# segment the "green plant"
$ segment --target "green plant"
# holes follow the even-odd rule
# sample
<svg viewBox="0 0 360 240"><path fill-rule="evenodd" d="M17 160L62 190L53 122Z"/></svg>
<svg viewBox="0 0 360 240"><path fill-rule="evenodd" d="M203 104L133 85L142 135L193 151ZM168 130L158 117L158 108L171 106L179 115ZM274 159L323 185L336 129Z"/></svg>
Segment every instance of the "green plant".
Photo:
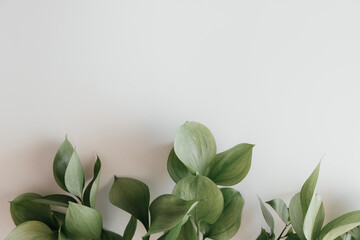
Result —
<svg viewBox="0 0 360 240"><path fill-rule="evenodd" d="M303 185L300 192L294 195L290 202L289 209L282 199L276 199L266 202L278 215L285 225L280 234L276 238L274 231L274 219L262 200L259 198L262 212L265 220L270 229L270 233L263 229L257 239L258 240L272 240L276 239L297 240L360 240L360 229L355 227L360 226L360 211L356 211L345 214L333 220L323 227L325 212L321 196L315 193L320 167L320 163Z"/></svg>

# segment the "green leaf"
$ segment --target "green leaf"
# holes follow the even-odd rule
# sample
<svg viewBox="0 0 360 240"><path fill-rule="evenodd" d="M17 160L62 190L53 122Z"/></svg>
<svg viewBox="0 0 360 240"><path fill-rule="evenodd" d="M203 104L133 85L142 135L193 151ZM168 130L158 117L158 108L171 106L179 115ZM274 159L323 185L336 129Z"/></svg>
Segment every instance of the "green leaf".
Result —
<svg viewBox="0 0 360 240"><path fill-rule="evenodd" d="M209 178L213 180L216 184L226 186L230 186L234 185L238 183L244 179L248 173L251 165L252 154L252 150L255 145L243 143L236 146L228 150L223 152L216 155L215 158L209 168L209 172L208 174Z"/></svg>
<svg viewBox="0 0 360 240"><path fill-rule="evenodd" d="M310 176L306 181L302 187L300 195L303 214L305 216L306 213L314 194L318 178L320 167L320 162Z"/></svg>
<svg viewBox="0 0 360 240"><path fill-rule="evenodd" d="M174 144L174 149L176 154L183 163L189 168L204 175L209 165L210 165L216 154L216 145L215 140L212 134L208 128L201 124L196 122L187 122L178 129L175 137Z"/></svg>
<svg viewBox="0 0 360 240"><path fill-rule="evenodd" d="M188 219L188 221L183 225L179 234L176 240L197 240L197 234L193 225L190 219Z"/></svg>
<svg viewBox="0 0 360 240"><path fill-rule="evenodd" d="M241 223L241 216L244 205L244 200L240 193L234 189L228 188L222 188L221 191L223 195L224 199L224 208L222 213L215 223L211 225L204 235L205 237L217 240L224 240L231 239L238 231L240 227Z"/></svg>
<svg viewBox="0 0 360 240"><path fill-rule="evenodd" d="M116 233L106 230L103 230L102 232L101 239L104 240L123 240L124 238L120 235Z"/></svg>
<svg viewBox="0 0 360 240"><path fill-rule="evenodd" d="M173 191L174 195L185 200L201 200L197 205L190 214L195 220L198 224L201 221L212 224L218 219L223 210L224 204L224 199L222 193L219 189L215 184L215 183L205 176L198 175L196 176L189 176L184 178L177 183Z"/></svg>
<svg viewBox="0 0 360 240"><path fill-rule="evenodd" d="M100 158L97 155L97 159L94 166L94 174L93 178L89 184L88 185L84 193L84 201L85 205L90 207L95 208L96 203L96 199L99 185L100 180L101 164Z"/></svg>
<svg viewBox="0 0 360 240"><path fill-rule="evenodd" d="M57 240L56 233L55 233L45 224L41 222L37 221L28 221L17 226L5 239L6 240L22 240L26 239L27 240Z"/></svg>
<svg viewBox="0 0 360 240"><path fill-rule="evenodd" d="M289 212L291 223L296 233L300 239L301 240L306 240L305 235L304 237L303 229L304 215L302 209L300 195L300 193L298 193L291 199L289 207Z"/></svg>
<svg viewBox="0 0 360 240"><path fill-rule="evenodd" d="M188 201L181 199L169 194L165 194L160 196L153 201L150 206L151 220L151 225L149 230L146 235L147 236L156 233L168 230L176 226L179 222L183 221L185 217L197 203L196 199Z"/></svg>
<svg viewBox="0 0 360 240"><path fill-rule="evenodd" d="M265 203L269 204L272 207L284 223L287 224L289 221L289 211L284 201L280 199L274 199Z"/></svg>
<svg viewBox="0 0 360 240"><path fill-rule="evenodd" d="M170 152L167 163L167 167L170 177L176 182L180 181L183 178L190 175L195 175L194 171L193 173L184 165L176 155L174 150L173 148Z"/></svg>
<svg viewBox="0 0 360 240"><path fill-rule="evenodd" d="M148 214L149 209L150 195L149 189L147 185L138 180L131 178L117 178L115 175L114 182L110 191L109 198L110 202L114 205L122 209L137 218L144 226L147 231L149 228L149 218Z"/></svg>
<svg viewBox="0 0 360 240"><path fill-rule="evenodd" d="M39 221L44 223L50 226L53 226L53 222L50 207L47 205L42 204L32 201L41 198L41 195L34 193L25 193L20 195L10 202L10 208L11 216L16 226L27 221Z"/></svg>
<svg viewBox="0 0 360 240"><path fill-rule="evenodd" d="M262 213L265 220L267 224L270 228L272 235L274 231L274 221L273 217L269 211L266 207L261 198L259 197L258 197L260 204Z"/></svg>
<svg viewBox="0 0 360 240"><path fill-rule="evenodd" d="M360 225L360 211L355 211L343 215L328 223L321 231L318 239L321 240L332 240L338 237L355 228Z"/></svg>
<svg viewBox="0 0 360 240"><path fill-rule="evenodd" d="M65 184L65 173L69 162L74 150L72 145L68 140L66 136L65 140L57 152L54 159L53 166L53 171L54 177L57 183L63 190L68 191Z"/></svg>
<svg viewBox="0 0 360 240"><path fill-rule="evenodd" d="M71 236L84 238L88 238L98 240L101 238L102 230L102 218L100 214L97 210L75 203L69 202L69 206L66 214L65 223L65 229L67 233Z"/></svg>
<svg viewBox="0 0 360 240"><path fill-rule="evenodd" d="M353 229L348 233L352 234L350 235L357 240L360 240L360 227L357 227Z"/></svg>
<svg viewBox="0 0 360 240"><path fill-rule="evenodd" d="M54 195L49 195L36 199L33 200L34 202L44 204L57 206L64 207L68 207L68 203L71 202L77 203L76 202L76 200L70 196L66 195L58 194L52 194Z"/></svg>
<svg viewBox="0 0 360 240"><path fill-rule="evenodd" d="M165 237L165 240L176 240L181 230L183 222L181 221L171 229L170 230Z"/></svg>
<svg viewBox="0 0 360 240"><path fill-rule="evenodd" d="M125 229L123 239L126 240L131 240L133 237L135 233L137 225L137 221L136 217L132 216L131 217Z"/></svg>
<svg viewBox="0 0 360 240"><path fill-rule="evenodd" d="M65 214L63 213L52 210L52 212L53 216L57 223L57 227L56 228L58 229L62 227L62 226L65 222Z"/></svg>
<svg viewBox="0 0 360 240"><path fill-rule="evenodd" d="M82 199L82 195L85 181L83 169L78 155L75 150L74 150L69 162L69 163L65 172L65 184L68 191L81 199Z"/></svg>
<svg viewBox="0 0 360 240"><path fill-rule="evenodd" d="M271 235L265 231L266 230L262 228L261 231L260 235L258 236L256 240L273 240L274 238L274 237L271 233Z"/></svg>
<svg viewBox="0 0 360 240"><path fill-rule="evenodd" d="M315 194L310 204L304 219L303 227L303 231L305 236L307 240L315 240L320 232L323 223L324 217L324 213L322 199L320 195Z"/></svg>

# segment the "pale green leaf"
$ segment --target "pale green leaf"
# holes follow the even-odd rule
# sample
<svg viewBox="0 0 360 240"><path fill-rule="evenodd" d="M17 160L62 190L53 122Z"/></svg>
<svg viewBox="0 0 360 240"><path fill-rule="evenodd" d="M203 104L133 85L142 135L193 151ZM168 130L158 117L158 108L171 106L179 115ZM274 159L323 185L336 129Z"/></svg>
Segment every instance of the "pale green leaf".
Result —
<svg viewBox="0 0 360 240"><path fill-rule="evenodd" d="M100 158L97 155L97 159L94 166L94 171L93 169L94 174L93 178L86 188L84 194L84 201L85 205L90 207L95 208L96 202L97 193L99 185L100 180L101 164Z"/></svg>
<svg viewBox="0 0 360 240"><path fill-rule="evenodd" d="M123 235L123 239L126 240L132 240L133 237L135 233L137 225L137 221L136 217L132 216L131 217L126 227Z"/></svg>
<svg viewBox="0 0 360 240"><path fill-rule="evenodd" d="M50 229L47 225L41 222L37 221L28 221L17 226L5 239L6 240L56 240L57 238L57 234Z"/></svg>
<svg viewBox="0 0 360 240"><path fill-rule="evenodd" d="M226 186L231 186L236 184L243 180L248 173L251 165L252 154L252 150L255 145L243 143L236 146L224 152L217 154L211 164L208 171L208 177L213 180L216 184Z"/></svg>
<svg viewBox="0 0 360 240"><path fill-rule="evenodd" d="M218 219L223 210L224 204L224 199L222 193L219 189L215 184L215 183L205 176L198 175L196 176L189 176L184 178L177 183L173 191L173 194L178 197L187 200L200 200L200 201L190 214L190 215L194 217L195 221L199 223L201 221L212 224Z"/></svg>
<svg viewBox="0 0 360 240"><path fill-rule="evenodd" d="M321 223L320 221L320 226L319 226L315 224L319 224L316 220L318 216L321 209L322 203L322 199L320 195L315 194L312 199L304 219L303 228L304 236L305 236L307 240L315 240L317 236L316 236L319 232L316 230L321 229L322 225L322 221Z"/></svg>
<svg viewBox="0 0 360 240"><path fill-rule="evenodd" d="M67 167L65 173L65 184L68 191L76 196L80 198L82 198L83 189L85 181L83 169L78 155L76 151L74 150Z"/></svg>
<svg viewBox="0 0 360 240"><path fill-rule="evenodd" d="M76 200L70 196L66 195L58 194L52 194L54 195L49 195L36 199L33 200L33 201L38 203L50 205L63 207L67 207L69 202L73 202L76 203Z"/></svg>
<svg viewBox="0 0 360 240"><path fill-rule="evenodd" d="M57 183L63 190L68 191L65 184L65 173L69 162L74 150L72 144L68 141L67 136L65 140L62 144L56 154L54 159L53 166L53 174L55 179Z"/></svg>
<svg viewBox="0 0 360 240"><path fill-rule="evenodd" d="M317 183L320 167L320 162L310 176L303 185L301 191L300 195L301 203L303 213L304 217L306 213L314 194Z"/></svg>
<svg viewBox="0 0 360 240"><path fill-rule="evenodd" d="M289 212L291 223L294 229L300 240L306 240L305 235L304 237L303 229L304 215L302 211L301 201L300 197L300 193L298 193L291 199L289 207Z"/></svg>
<svg viewBox="0 0 360 240"><path fill-rule="evenodd" d="M114 182L110 191L109 195L109 199L112 204L118 207L132 215L138 219L144 226L148 231L149 227L149 210L150 194L149 189L147 185L138 180L131 178L120 178L114 177Z"/></svg>
<svg viewBox="0 0 360 240"><path fill-rule="evenodd" d="M265 220L267 224L270 228L272 234L274 231L274 221L273 217L263 202L260 197L258 197L260 204L262 213Z"/></svg>
<svg viewBox="0 0 360 240"><path fill-rule="evenodd" d="M176 155L174 150L173 148L170 152L167 163L167 167L170 177L175 181L173 182L177 182L183 178L190 175L195 175L195 172L192 173L180 160Z"/></svg>
<svg viewBox="0 0 360 240"><path fill-rule="evenodd" d="M88 238L98 240L101 238L102 230L102 218L100 214L97 210L75 203L69 202L69 206L66 214L65 223L65 229L67 233L72 236L84 238Z"/></svg>
<svg viewBox="0 0 360 240"><path fill-rule="evenodd" d="M287 224L289 221L289 211L284 201L280 199L274 199L265 203L269 204L272 207L284 223Z"/></svg>
<svg viewBox="0 0 360 240"><path fill-rule="evenodd" d="M174 144L174 149L176 154L183 163L189 168L204 175L209 165L210 165L216 154L216 145L215 140L212 134L208 128L201 124L196 122L187 122L178 129L175 137Z"/></svg>

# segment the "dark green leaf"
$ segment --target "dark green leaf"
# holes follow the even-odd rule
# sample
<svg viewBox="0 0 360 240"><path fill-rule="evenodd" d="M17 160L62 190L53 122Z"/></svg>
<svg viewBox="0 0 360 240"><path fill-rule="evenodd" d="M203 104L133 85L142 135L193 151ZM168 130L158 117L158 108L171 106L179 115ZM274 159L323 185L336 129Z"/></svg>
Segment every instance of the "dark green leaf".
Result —
<svg viewBox="0 0 360 240"><path fill-rule="evenodd" d="M201 221L212 224L218 219L223 210L224 204L224 199L222 193L216 185L208 178L204 176L198 175L196 176L189 176L184 178L177 183L173 191L173 194L178 197L187 200L201 200L197 205L192 211L190 215L194 217L195 221L199 223Z"/></svg>
<svg viewBox="0 0 360 240"><path fill-rule="evenodd" d="M73 153L73 147L66 137L65 141L62 144L55 156L55 158L53 164L53 171L54 177L57 183L63 190L68 191L65 184L65 172L71 157Z"/></svg>
<svg viewBox="0 0 360 240"><path fill-rule="evenodd" d="M65 173L65 185L68 191L76 196L82 199L82 195L85 181L83 169L78 155L76 151L74 150L67 167Z"/></svg>
<svg viewBox="0 0 360 240"><path fill-rule="evenodd" d="M302 187L300 195L302 210L304 217L306 213L314 194L318 178L320 167L320 162L310 176L306 181Z"/></svg>
<svg viewBox="0 0 360 240"><path fill-rule="evenodd" d="M57 239L56 235L58 235L52 231L47 225L41 222L37 221L28 221L17 226L5 239L6 240L55 240Z"/></svg>
<svg viewBox="0 0 360 240"><path fill-rule="evenodd" d="M174 150L173 148L170 152L167 163L167 167L169 174L174 181L177 182L183 178L190 175L194 175L180 160L176 155Z"/></svg>
<svg viewBox="0 0 360 240"><path fill-rule="evenodd" d="M274 238L274 236L266 232L265 229L262 228L261 231L260 235L258 236L256 240L273 240Z"/></svg>
<svg viewBox="0 0 360 240"><path fill-rule="evenodd" d="M287 224L289 221L289 211L284 201L280 199L274 199L265 203L269 204L272 207L285 224Z"/></svg>
<svg viewBox="0 0 360 240"><path fill-rule="evenodd" d="M262 213L265 220L267 224L270 228L272 235L274 232L274 221L273 217L263 202L260 197L258 197L260 204Z"/></svg>
<svg viewBox="0 0 360 240"><path fill-rule="evenodd" d="M300 193L298 193L291 199L289 207L289 212L291 223L296 233L300 239L301 240L306 240L306 239L303 232L303 228L304 216L302 210L300 195Z"/></svg>
<svg viewBox="0 0 360 240"><path fill-rule="evenodd" d="M65 222L65 214L63 213L52 210L52 212L53 216L56 221L57 225L56 229L58 229L62 227L62 226Z"/></svg>
<svg viewBox="0 0 360 240"><path fill-rule="evenodd" d="M110 202L114 205L120 208L129 213L138 219L144 226L148 231L149 227L149 220L148 211L149 207L150 195L149 189L146 184L143 183L138 180L130 178L120 178L114 177L114 182L110 191L109 198Z"/></svg>
<svg viewBox="0 0 360 240"><path fill-rule="evenodd" d="M69 236L94 239L94 240L98 240L101 238L102 230L102 218L100 214L97 210L78 204L70 202L69 207L66 214L65 223L65 227L66 233L69 233Z"/></svg>
<svg viewBox="0 0 360 240"><path fill-rule="evenodd" d="M14 199L10 204L10 208L11 216L16 226L27 221L39 221L44 223L50 226L53 226L53 220L51 215L51 211L49 206L32 201L41 198L41 195L34 193L24 193Z"/></svg>
<svg viewBox="0 0 360 240"><path fill-rule="evenodd" d="M226 186L231 186L236 184L243 180L248 173L251 165L252 154L252 150L255 145L242 143L224 152L217 154L211 164L208 171L209 171L208 175L216 184Z"/></svg>
<svg viewBox="0 0 360 240"><path fill-rule="evenodd" d="M224 208L222 213L215 223L209 226L209 228L204 235L205 237L217 240L226 240L230 239L237 233L241 223L241 216L244 205L244 200L240 193L234 189L228 188L222 188L221 191L223 195L224 199Z"/></svg>
<svg viewBox="0 0 360 240"><path fill-rule="evenodd" d="M52 194L54 195L49 195L42 197L38 199L34 199L33 201L38 203L50 205L65 207L67 207L69 202L73 202L76 203L76 200L70 196L66 195L58 194Z"/></svg>
<svg viewBox="0 0 360 240"><path fill-rule="evenodd" d="M103 230L102 232L101 239L104 240L123 240L124 238L120 235L116 233L106 230Z"/></svg>
<svg viewBox="0 0 360 240"><path fill-rule="evenodd" d="M94 174L93 178L89 184L88 185L84 193L84 201L85 205L90 207L95 208L97 192L98 190L100 180L101 164L100 158L97 155L97 159L96 162L94 166Z"/></svg>
<svg viewBox="0 0 360 240"><path fill-rule="evenodd" d="M128 224L127 225L124 232L123 239L126 240L131 240L133 237L135 233L137 225L137 221L136 217L132 216L131 217Z"/></svg>
<svg viewBox="0 0 360 240"><path fill-rule="evenodd" d="M216 154L216 145L215 140L212 134L208 128L201 124L196 122L187 122L178 129L175 137L174 144L174 149L176 154L179 158L188 168L200 173L204 175L209 165L210 165Z"/></svg>

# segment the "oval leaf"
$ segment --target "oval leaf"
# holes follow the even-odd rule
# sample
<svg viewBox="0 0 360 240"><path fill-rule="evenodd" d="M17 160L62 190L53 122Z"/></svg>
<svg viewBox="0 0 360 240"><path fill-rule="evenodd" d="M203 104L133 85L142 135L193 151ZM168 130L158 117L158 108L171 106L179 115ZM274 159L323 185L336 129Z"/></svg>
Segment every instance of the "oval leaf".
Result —
<svg viewBox="0 0 360 240"><path fill-rule="evenodd" d="M321 231L318 239L321 240L331 240L335 239L340 236L353 229L360 225L360 211L355 211L343 215L328 223Z"/></svg>
<svg viewBox="0 0 360 240"><path fill-rule="evenodd" d="M151 225L149 230L146 236L156 233L169 230L174 227L180 222L184 220L184 218L189 212L195 206L197 202L196 200L192 200L188 201L181 199L169 194L165 194L160 196L153 201L150 206L151 220Z"/></svg>
<svg viewBox="0 0 360 240"><path fill-rule="evenodd" d="M204 174L211 162L214 158L216 154L216 145L215 140L212 134L208 128L201 124L196 122L187 122L178 129L175 137L174 144L174 149L176 154L183 163L189 168L197 172Z"/></svg>
<svg viewBox="0 0 360 240"><path fill-rule="evenodd" d="M38 199L34 199L33 201L39 203L44 204L57 206L64 207L68 207L68 203L71 202L77 203L76 202L76 200L70 196L66 195L58 194L52 194L54 195L50 195L42 197Z"/></svg>
<svg viewBox="0 0 360 240"><path fill-rule="evenodd" d="M224 199L224 208L222 213L215 223L211 225L208 230L204 235L205 237L217 240L225 240L230 239L237 233L239 228L240 228L242 211L244 206L244 200L240 193L234 189L228 188L222 188L221 191L223 195Z"/></svg>
<svg viewBox="0 0 360 240"><path fill-rule="evenodd" d="M314 194L317 183L320 167L320 163L319 163L308 179L306 181L302 187L300 195L303 214L305 216L306 213Z"/></svg>
<svg viewBox="0 0 360 240"><path fill-rule="evenodd" d="M96 202L96 198L98 190L100 180L101 164L100 158L97 155L97 159L94 166L94 174L93 178L89 184L88 185L84 193L84 201L85 205L90 207L95 208Z"/></svg>
<svg viewBox="0 0 360 240"><path fill-rule="evenodd" d="M37 221L30 221L23 223L16 227L5 239L6 240L25 240L23 239L30 240L56 240L57 238L56 233L52 232L52 230L45 224L41 222Z"/></svg>
<svg viewBox="0 0 360 240"><path fill-rule="evenodd" d="M138 180L130 178L120 178L114 177L114 182L110 191L109 195L109 199L112 204L120 208L129 213L135 217L141 222L148 231L149 228L149 218L148 214L149 209L150 195L149 189L147 185Z"/></svg>
<svg viewBox="0 0 360 240"><path fill-rule="evenodd" d="M289 221L289 211L284 201L280 199L274 199L265 203L269 204L272 207L285 224L287 224Z"/></svg>
<svg viewBox="0 0 360 240"><path fill-rule="evenodd" d="M262 213L265 220L268 226L270 227L271 233L274 233L274 221L273 217L263 202L260 197L258 197L260 204Z"/></svg>
<svg viewBox="0 0 360 240"><path fill-rule="evenodd" d="M53 221L51 215L51 211L49 206L39 203L33 201L41 198L41 195L34 193L24 193L14 199L10 204L10 212L15 225L18 225L27 221L33 221L31 220L39 221L51 226L53 225Z"/></svg>
<svg viewBox="0 0 360 240"><path fill-rule="evenodd" d="M224 152L217 154L215 158L209 168L209 172L208 174L209 178L213 180L216 184L224 186L231 186L236 184L243 180L248 173L251 165L252 154L253 144L240 144Z"/></svg>
<svg viewBox="0 0 360 240"><path fill-rule="evenodd" d="M291 199L289 207L289 212L291 223L296 233L300 239L301 240L306 240L306 239L303 232L303 228L304 216L302 210L300 195L300 193L298 193Z"/></svg>
<svg viewBox="0 0 360 240"><path fill-rule="evenodd" d="M76 151L74 150L67 167L65 173L65 184L68 191L81 199L82 199L82 195L85 181L83 169L78 155Z"/></svg>
<svg viewBox="0 0 360 240"><path fill-rule="evenodd" d="M196 173L192 173L180 160L176 155L174 150L173 148L170 152L167 163L167 167L170 177L176 182L180 181L183 178L190 175L194 175Z"/></svg>
<svg viewBox="0 0 360 240"><path fill-rule="evenodd" d="M70 202L69 207L66 214L65 221L65 229L67 234L68 232L70 237L71 236L82 238L88 238L98 240L101 238L102 230L102 218L100 214L97 210L78 204Z"/></svg>
<svg viewBox="0 0 360 240"><path fill-rule="evenodd" d="M184 178L177 183L173 191L174 195L185 200L201 200L197 205L192 211L190 215L194 217L195 221L198 222L203 221L212 224L218 219L223 210L224 204L224 199L222 193L216 185L208 178L204 176L199 175L195 176L189 176Z"/></svg>
<svg viewBox="0 0 360 240"><path fill-rule="evenodd" d="M68 140L66 136L65 140L60 147L55 156L53 164L53 174L55 179L57 183L63 190L68 191L65 184L65 173L69 162L74 150L72 145Z"/></svg>

